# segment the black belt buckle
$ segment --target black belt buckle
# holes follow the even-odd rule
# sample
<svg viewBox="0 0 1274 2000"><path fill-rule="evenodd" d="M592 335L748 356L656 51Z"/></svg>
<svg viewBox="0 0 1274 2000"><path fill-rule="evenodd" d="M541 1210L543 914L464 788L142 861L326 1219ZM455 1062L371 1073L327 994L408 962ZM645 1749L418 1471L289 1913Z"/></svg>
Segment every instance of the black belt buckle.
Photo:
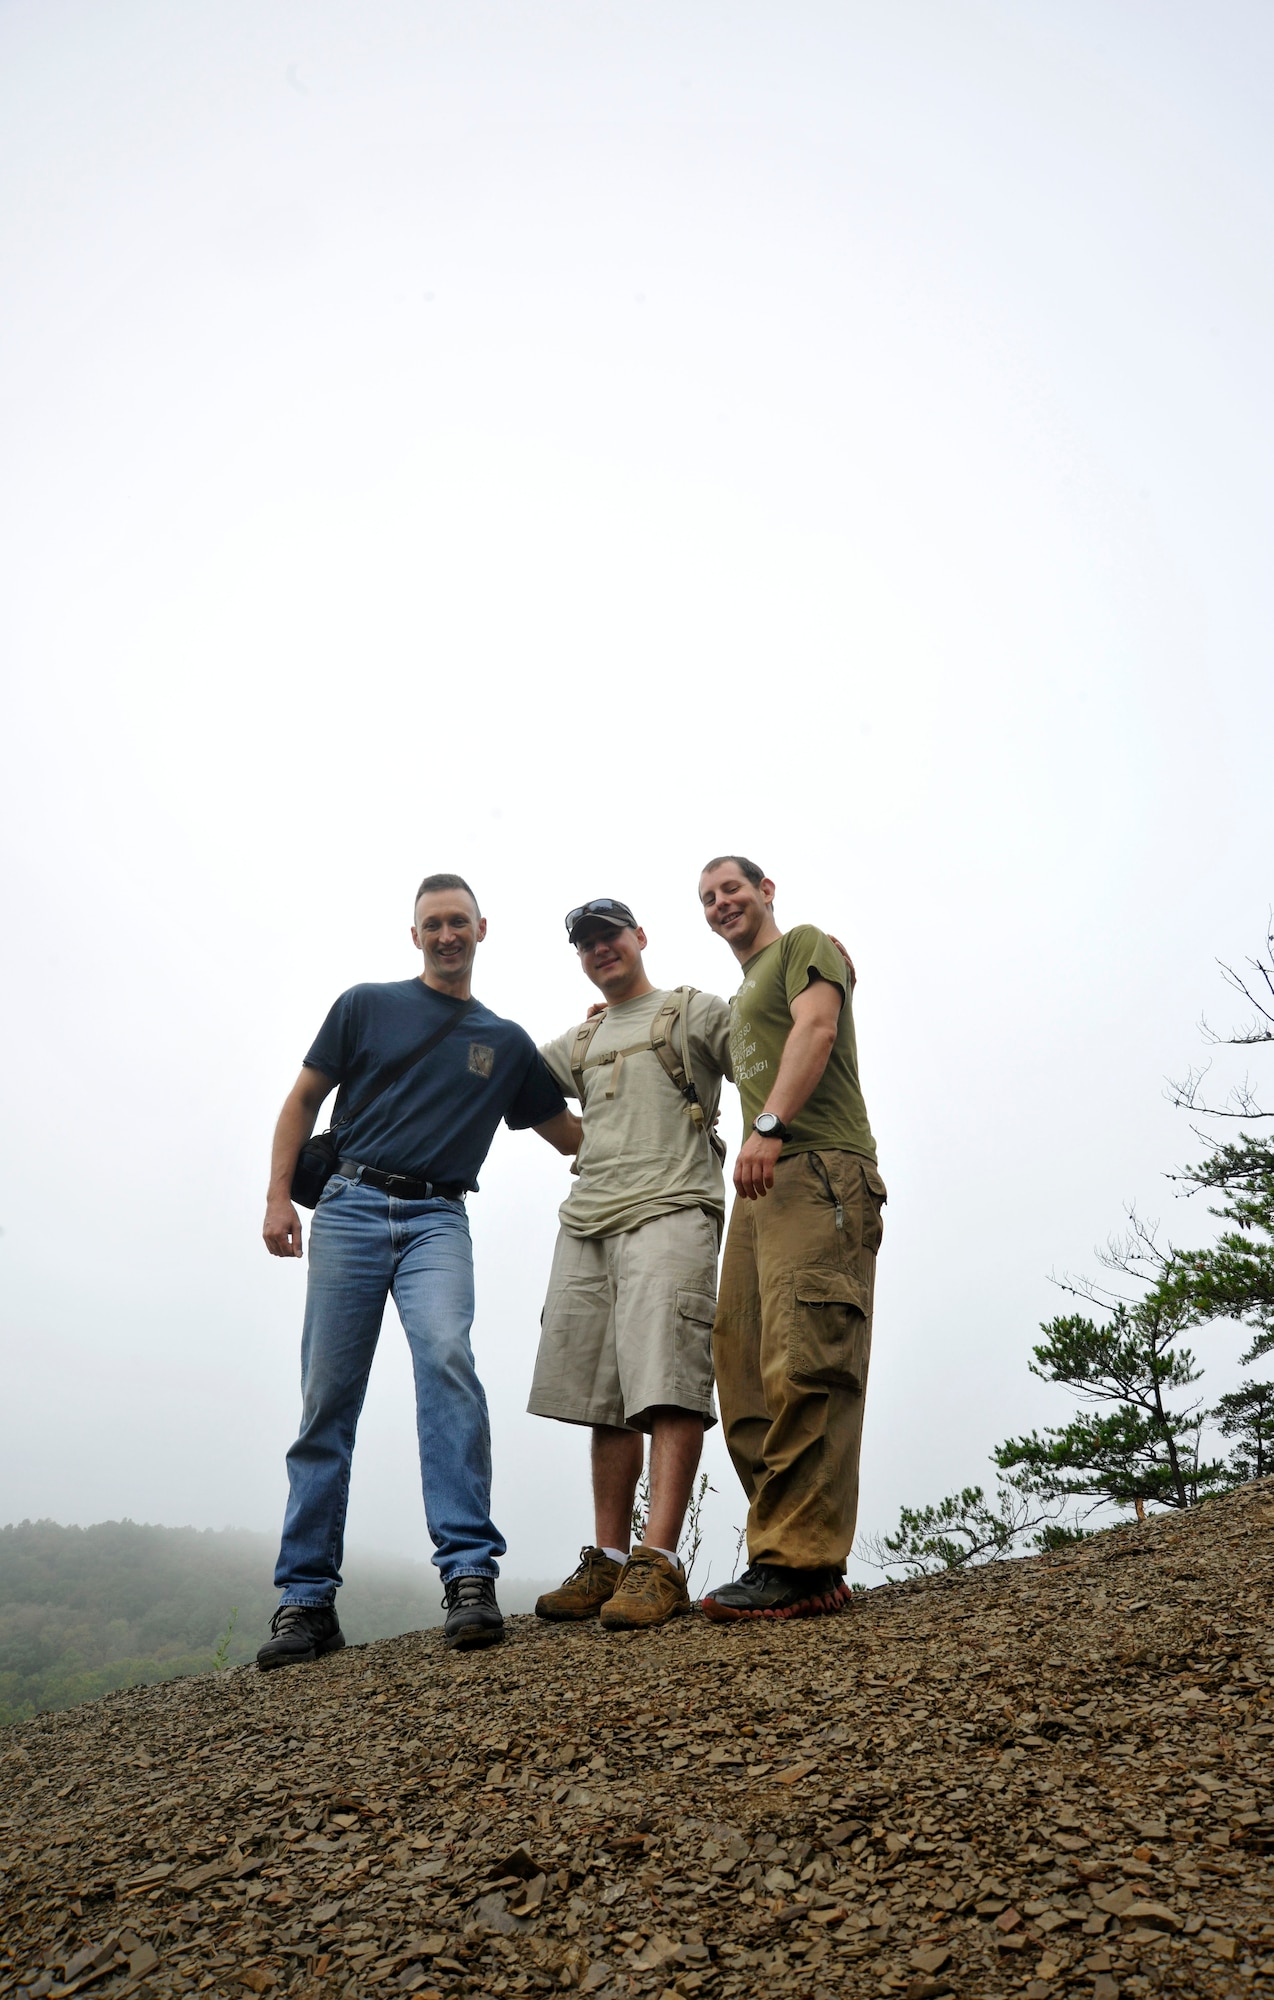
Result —
<svg viewBox="0 0 1274 2000"><path fill-rule="evenodd" d="M350 1179L360 1178L368 1186L401 1199L414 1200L444 1199L455 1200L463 1199L465 1191L464 1184L439 1183L368 1167L350 1158L343 1158L338 1162L337 1171Z"/></svg>

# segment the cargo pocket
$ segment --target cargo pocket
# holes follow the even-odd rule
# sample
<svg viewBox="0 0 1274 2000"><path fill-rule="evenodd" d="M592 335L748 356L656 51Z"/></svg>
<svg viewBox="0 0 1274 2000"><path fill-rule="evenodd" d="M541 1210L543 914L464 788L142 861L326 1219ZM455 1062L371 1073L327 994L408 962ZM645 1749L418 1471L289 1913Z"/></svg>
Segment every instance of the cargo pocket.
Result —
<svg viewBox="0 0 1274 2000"><path fill-rule="evenodd" d="M688 1290L678 1290L676 1297L678 1333L673 1400L687 1408L711 1410L713 1370L711 1341L717 1301L711 1296Z"/></svg>
<svg viewBox="0 0 1274 2000"><path fill-rule="evenodd" d="M883 1219L881 1211L888 1198L885 1184L874 1164L864 1159L862 1163L862 1176L867 1195L867 1213L864 1220L863 1246L874 1255L879 1251L883 1235Z"/></svg>
<svg viewBox="0 0 1274 2000"><path fill-rule="evenodd" d="M864 1287L848 1273L814 1270L796 1276L788 1348L788 1374L794 1380L846 1389L860 1394L863 1390L868 1363L869 1323L866 1314L867 1296Z"/></svg>
<svg viewBox="0 0 1274 2000"><path fill-rule="evenodd" d="M710 1332L715 1319L717 1301L711 1296L690 1291L682 1290L677 1292L676 1301L678 1314L684 1319L706 1326Z"/></svg>

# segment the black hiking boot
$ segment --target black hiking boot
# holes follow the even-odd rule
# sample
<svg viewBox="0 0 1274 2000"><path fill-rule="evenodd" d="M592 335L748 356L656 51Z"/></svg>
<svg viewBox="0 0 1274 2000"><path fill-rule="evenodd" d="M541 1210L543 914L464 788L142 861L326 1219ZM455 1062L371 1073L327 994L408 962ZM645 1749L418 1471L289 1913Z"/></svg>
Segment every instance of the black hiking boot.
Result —
<svg viewBox="0 0 1274 2000"><path fill-rule="evenodd" d="M262 1670L313 1661L326 1654L343 1648L346 1642L333 1607L289 1604L278 1608L272 1618L270 1639L257 1651L257 1665Z"/></svg>
<svg viewBox="0 0 1274 2000"><path fill-rule="evenodd" d="M450 1648L473 1648L489 1646L504 1639L504 1622L496 1600L494 1578L466 1573L445 1582L443 1604L447 1614L444 1627L445 1644Z"/></svg>
<svg viewBox="0 0 1274 2000"><path fill-rule="evenodd" d="M850 1602L852 1596L841 1574L834 1569L800 1570L758 1563L750 1566L739 1580L722 1587L703 1599L703 1612L712 1621L762 1618L777 1620L835 1613Z"/></svg>

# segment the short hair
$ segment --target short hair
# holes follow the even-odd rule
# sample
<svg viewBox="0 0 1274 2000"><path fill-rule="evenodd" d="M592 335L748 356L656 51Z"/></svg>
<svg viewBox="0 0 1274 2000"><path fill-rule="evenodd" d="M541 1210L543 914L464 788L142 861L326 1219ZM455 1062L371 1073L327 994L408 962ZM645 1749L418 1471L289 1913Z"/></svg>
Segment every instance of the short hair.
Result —
<svg viewBox="0 0 1274 2000"><path fill-rule="evenodd" d="M476 896L468 882L458 874L442 872L427 875L420 883L413 900L413 914L422 894L454 889L462 890L467 894L473 903L475 911L480 917L481 913Z"/></svg>
<svg viewBox="0 0 1274 2000"><path fill-rule="evenodd" d="M717 856L705 864L701 871L701 875L727 863L733 863L753 887L759 887L765 878L763 870L755 863L742 855L734 854L726 854Z"/></svg>

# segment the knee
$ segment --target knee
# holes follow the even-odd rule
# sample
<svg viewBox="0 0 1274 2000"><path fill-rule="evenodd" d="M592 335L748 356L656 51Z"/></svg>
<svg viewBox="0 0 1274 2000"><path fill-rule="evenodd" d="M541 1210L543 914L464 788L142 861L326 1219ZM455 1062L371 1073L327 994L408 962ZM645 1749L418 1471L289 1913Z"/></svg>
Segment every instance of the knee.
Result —
<svg viewBox="0 0 1274 2000"><path fill-rule="evenodd" d="M441 1329L416 1362L418 1385L440 1387L462 1396L480 1393L480 1385L466 1326L458 1325L452 1329Z"/></svg>
<svg viewBox="0 0 1274 2000"><path fill-rule="evenodd" d="M653 1433L663 1432L667 1434L701 1439L706 1427L706 1421L702 1414L676 1406L656 1406L647 1412Z"/></svg>
<svg viewBox="0 0 1274 2000"><path fill-rule="evenodd" d="M355 1433L361 1398L352 1399L347 1396L334 1396L330 1398L307 1394L303 1402L300 1429L293 1450L302 1452L334 1448L339 1451L352 1442Z"/></svg>

